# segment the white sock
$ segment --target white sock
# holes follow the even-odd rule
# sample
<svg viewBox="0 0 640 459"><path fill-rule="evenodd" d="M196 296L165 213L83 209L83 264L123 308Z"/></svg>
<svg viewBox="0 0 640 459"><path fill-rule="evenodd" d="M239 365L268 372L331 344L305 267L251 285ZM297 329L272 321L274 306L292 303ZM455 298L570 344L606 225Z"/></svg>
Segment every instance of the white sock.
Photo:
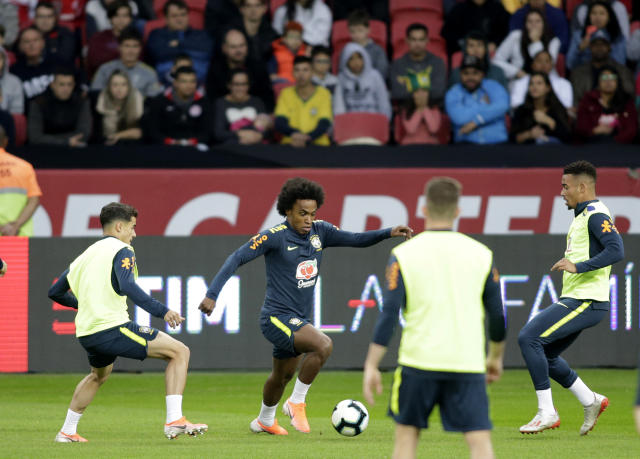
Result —
<svg viewBox="0 0 640 459"><path fill-rule="evenodd" d="M182 418L182 395L166 395L166 422L167 424Z"/></svg>
<svg viewBox="0 0 640 459"><path fill-rule="evenodd" d="M536 394L538 399L538 409L548 413L555 413L556 411L553 404L552 397L551 388L544 390L536 390Z"/></svg>
<svg viewBox="0 0 640 459"><path fill-rule="evenodd" d="M266 406L262 401L260 413L258 419L261 424L268 427L272 426L275 420L275 415L278 404L271 406Z"/></svg>
<svg viewBox="0 0 640 459"><path fill-rule="evenodd" d="M306 395L309 389L311 384L306 384L302 383L299 379L297 379L291 396L290 401L295 404L304 403L305 401Z"/></svg>
<svg viewBox="0 0 640 459"><path fill-rule="evenodd" d="M568 388L576 397L583 406L588 406L594 403L595 399L594 392L590 390L582 380L579 376L574 383Z"/></svg>
<svg viewBox="0 0 640 459"><path fill-rule="evenodd" d="M68 408L67 415L63 426L61 430L64 433L68 435L73 435L77 433L77 426L81 417L82 417L82 413L77 413Z"/></svg>

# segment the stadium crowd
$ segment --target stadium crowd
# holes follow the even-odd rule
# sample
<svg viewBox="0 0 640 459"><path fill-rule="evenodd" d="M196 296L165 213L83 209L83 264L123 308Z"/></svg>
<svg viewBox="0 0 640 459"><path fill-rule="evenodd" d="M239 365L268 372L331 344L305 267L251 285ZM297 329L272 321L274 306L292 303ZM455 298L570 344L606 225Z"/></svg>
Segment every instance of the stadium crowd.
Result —
<svg viewBox="0 0 640 459"><path fill-rule="evenodd" d="M391 130L395 144L495 143L534 144L569 143L638 143L640 95L640 0L369 0L10 0L0 3L0 121L13 145L64 145L81 148L90 143L108 145L137 142L205 148L215 144L243 144L282 143L298 147L339 143L385 143Z"/></svg>

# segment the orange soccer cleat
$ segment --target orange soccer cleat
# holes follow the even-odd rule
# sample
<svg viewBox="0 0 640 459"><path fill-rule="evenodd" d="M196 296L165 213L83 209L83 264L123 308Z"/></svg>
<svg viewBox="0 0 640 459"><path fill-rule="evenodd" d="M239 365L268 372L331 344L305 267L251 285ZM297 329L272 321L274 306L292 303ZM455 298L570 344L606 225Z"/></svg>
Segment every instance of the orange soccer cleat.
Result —
<svg viewBox="0 0 640 459"><path fill-rule="evenodd" d="M291 402L289 398L283 405L283 410L285 414L291 418L291 423L296 430L303 433L310 433L310 428L306 414L306 403L300 403L296 404Z"/></svg>
<svg viewBox="0 0 640 459"><path fill-rule="evenodd" d="M165 436L169 439L174 439L183 434L187 434L191 436L195 436L199 434L203 434L208 431L208 426L205 424L195 424L190 422L184 416L177 420L170 423L164 425L164 432Z"/></svg>
<svg viewBox="0 0 640 459"><path fill-rule="evenodd" d="M77 434L70 435L60 431L58 433L55 438L55 442L65 443L78 442L88 442L88 440L82 437L76 433Z"/></svg>
<svg viewBox="0 0 640 459"><path fill-rule="evenodd" d="M282 427L278 424L276 419L271 426L266 426L260 422L258 418L255 418L250 424L250 430L255 433L266 432L273 435L288 435L288 432Z"/></svg>

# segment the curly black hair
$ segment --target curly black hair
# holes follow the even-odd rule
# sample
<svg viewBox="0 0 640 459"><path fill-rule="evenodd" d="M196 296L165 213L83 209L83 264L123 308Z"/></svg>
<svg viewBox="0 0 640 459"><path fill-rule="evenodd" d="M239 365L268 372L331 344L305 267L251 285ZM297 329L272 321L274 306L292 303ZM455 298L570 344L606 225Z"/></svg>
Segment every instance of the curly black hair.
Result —
<svg viewBox="0 0 640 459"><path fill-rule="evenodd" d="M589 162L584 160L580 160L569 164L564 168L563 173L573 175L580 175L584 174L592 178L595 183L597 175L595 166Z"/></svg>
<svg viewBox="0 0 640 459"><path fill-rule="evenodd" d="M293 208L296 201L306 199L315 200L319 209L323 205L325 195L323 188L317 183L302 177L296 177L290 179L285 182L278 196L277 203L277 209L280 215L285 216L287 211Z"/></svg>

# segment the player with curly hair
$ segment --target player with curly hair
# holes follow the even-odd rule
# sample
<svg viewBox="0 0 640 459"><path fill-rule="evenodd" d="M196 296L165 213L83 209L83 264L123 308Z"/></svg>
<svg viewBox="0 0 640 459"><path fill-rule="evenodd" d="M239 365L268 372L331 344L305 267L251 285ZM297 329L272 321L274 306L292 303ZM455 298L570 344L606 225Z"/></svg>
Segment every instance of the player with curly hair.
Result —
<svg viewBox="0 0 640 459"><path fill-rule="evenodd" d="M251 422L250 428L254 433L265 432L277 435L286 435L287 431L276 422L275 413L287 383L292 379L304 353L304 355L292 395L283 405L284 413L291 418L291 423L296 430L306 433L310 431L305 408L306 394L311 384L330 355L333 347L331 339L312 325L309 321L313 303L314 290L324 249L332 246L365 247L373 245L387 238L400 236L411 238L412 230L403 224L392 228L356 233L344 231L325 221L315 221L317 209L324 203L324 191L320 185L307 179L298 177L290 179L284 184L277 200L277 210L286 220L282 223L259 233L229 256L213 280L198 309L210 316L215 306L216 300L225 283L240 266L262 255L265 259L267 282L265 300L261 310L260 324L263 335L273 344L273 360L272 373L264 384L262 405L259 416Z"/></svg>

